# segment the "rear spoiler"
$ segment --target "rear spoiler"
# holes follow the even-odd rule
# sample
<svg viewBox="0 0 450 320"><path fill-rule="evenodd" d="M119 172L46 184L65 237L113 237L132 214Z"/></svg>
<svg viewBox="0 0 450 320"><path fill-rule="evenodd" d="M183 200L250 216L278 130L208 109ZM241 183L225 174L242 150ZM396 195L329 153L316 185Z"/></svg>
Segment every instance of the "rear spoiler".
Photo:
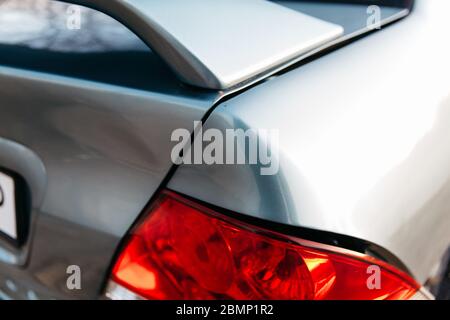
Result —
<svg viewBox="0 0 450 320"><path fill-rule="evenodd" d="M59 0L89 7L108 14L132 30L155 52L160 56L182 81L188 84L208 89L225 90L268 73L292 60L341 36L344 31L342 27L295 11L265 0Z"/></svg>

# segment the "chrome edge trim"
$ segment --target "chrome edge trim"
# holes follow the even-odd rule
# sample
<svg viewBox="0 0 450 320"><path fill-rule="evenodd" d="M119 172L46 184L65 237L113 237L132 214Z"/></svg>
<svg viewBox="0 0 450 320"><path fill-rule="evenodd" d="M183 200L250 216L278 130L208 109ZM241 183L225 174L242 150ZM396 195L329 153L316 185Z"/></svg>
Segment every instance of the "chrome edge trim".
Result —
<svg viewBox="0 0 450 320"><path fill-rule="evenodd" d="M139 295L122 286L111 280L111 281L108 282L104 295L106 299L111 300L146 300L146 299Z"/></svg>

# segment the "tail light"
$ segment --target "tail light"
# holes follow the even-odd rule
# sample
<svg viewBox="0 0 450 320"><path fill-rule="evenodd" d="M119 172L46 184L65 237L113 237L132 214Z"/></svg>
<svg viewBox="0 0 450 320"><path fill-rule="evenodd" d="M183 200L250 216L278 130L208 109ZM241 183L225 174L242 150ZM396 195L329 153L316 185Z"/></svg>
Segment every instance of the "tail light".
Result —
<svg viewBox="0 0 450 320"><path fill-rule="evenodd" d="M221 215L171 192L164 192L154 204L145 218L132 232L112 270L112 283L117 287L123 288L137 296L148 299L330 299L407 299L412 297L419 291L419 285L406 274L383 262L366 255L330 246L320 245L293 237L283 235L245 224Z"/></svg>

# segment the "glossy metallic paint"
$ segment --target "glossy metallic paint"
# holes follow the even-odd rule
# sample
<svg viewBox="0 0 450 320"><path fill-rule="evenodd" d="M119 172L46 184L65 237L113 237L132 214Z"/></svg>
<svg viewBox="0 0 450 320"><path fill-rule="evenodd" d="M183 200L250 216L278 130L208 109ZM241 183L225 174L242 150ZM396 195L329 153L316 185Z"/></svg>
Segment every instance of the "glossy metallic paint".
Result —
<svg viewBox="0 0 450 320"><path fill-rule="evenodd" d="M393 252L410 268L419 281L424 282L439 262L450 242L450 145L447 140L450 135L450 47L446 39L450 24L445 14L450 10L449 2L437 0L416 1L415 11L408 18L308 64L272 79L220 105L208 119L205 128L254 128L278 129L280 133L280 172L273 176L260 176L258 167L241 165L181 166L169 184L171 189L236 212L287 224L341 233L374 242Z"/></svg>

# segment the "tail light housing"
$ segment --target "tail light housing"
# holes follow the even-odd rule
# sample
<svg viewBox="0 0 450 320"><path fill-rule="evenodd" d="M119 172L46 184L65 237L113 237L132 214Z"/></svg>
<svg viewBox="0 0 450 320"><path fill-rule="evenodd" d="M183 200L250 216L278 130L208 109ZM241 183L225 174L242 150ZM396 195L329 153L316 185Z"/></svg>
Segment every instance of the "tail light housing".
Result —
<svg viewBox="0 0 450 320"><path fill-rule="evenodd" d="M144 218L131 232L112 270L111 280L107 295L111 298L118 298L111 288L118 288L130 294L125 298L166 299L273 299L279 300L321 299L408 299L417 296L420 286L407 274L384 262L363 254L327 245L323 245L270 231L229 218L174 193L165 190L153 204Z"/></svg>

